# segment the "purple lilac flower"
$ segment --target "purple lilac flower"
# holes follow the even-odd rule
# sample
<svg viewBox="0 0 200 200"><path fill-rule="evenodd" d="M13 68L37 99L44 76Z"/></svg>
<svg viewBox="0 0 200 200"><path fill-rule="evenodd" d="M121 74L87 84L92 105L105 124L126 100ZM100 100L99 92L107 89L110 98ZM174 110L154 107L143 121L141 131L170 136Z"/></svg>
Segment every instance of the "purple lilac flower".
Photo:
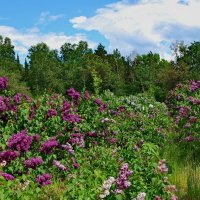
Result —
<svg viewBox="0 0 200 200"><path fill-rule="evenodd" d="M27 135L27 131L26 130L22 130L22 131L16 134L13 134L9 140L8 141L8 148L16 150L22 152L27 152L30 147L31 143L32 143L33 137Z"/></svg>
<svg viewBox="0 0 200 200"><path fill-rule="evenodd" d="M106 104L102 104L102 106L101 104L98 110L99 113L100 111L100 113L104 111L107 107L107 105Z"/></svg>
<svg viewBox="0 0 200 200"><path fill-rule="evenodd" d="M43 163L43 162L42 158L35 158L33 157L28 160L25 160L24 163L26 168L29 168L36 169L37 166Z"/></svg>
<svg viewBox="0 0 200 200"><path fill-rule="evenodd" d="M190 116L189 118L189 122L192 123L196 123L197 119L195 116Z"/></svg>
<svg viewBox="0 0 200 200"><path fill-rule="evenodd" d="M191 136L187 136L185 139L185 141L190 142L194 141L195 139L190 135Z"/></svg>
<svg viewBox="0 0 200 200"><path fill-rule="evenodd" d="M86 90L84 94L84 98L87 100L91 99L90 98L90 95L88 91Z"/></svg>
<svg viewBox="0 0 200 200"><path fill-rule="evenodd" d="M94 102L99 106L101 106L103 103L101 100L96 98L95 100L94 98Z"/></svg>
<svg viewBox="0 0 200 200"><path fill-rule="evenodd" d="M73 167L76 169L80 168L79 167L79 164L77 163L73 163Z"/></svg>
<svg viewBox="0 0 200 200"><path fill-rule="evenodd" d="M0 77L0 90L4 90L7 89L8 85L8 78L6 77Z"/></svg>
<svg viewBox="0 0 200 200"><path fill-rule="evenodd" d="M96 138L97 136L97 135L96 131L91 131L93 132L89 132L86 134L90 137L92 137Z"/></svg>
<svg viewBox="0 0 200 200"><path fill-rule="evenodd" d="M190 96L189 95L188 99L190 102L191 103L195 105L200 105L200 100L194 98Z"/></svg>
<svg viewBox="0 0 200 200"><path fill-rule="evenodd" d="M14 100L17 105L21 100L22 94L21 93L17 93L14 97Z"/></svg>
<svg viewBox="0 0 200 200"><path fill-rule="evenodd" d="M113 144L117 143L118 139L117 141L117 138L112 138L109 140L111 144Z"/></svg>
<svg viewBox="0 0 200 200"><path fill-rule="evenodd" d="M51 184L52 184L51 178L53 177L49 174L44 174L42 175L38 175L36 179L36 182L40 184L41 186L45 186Z"/></svg>
<svg viewBox="0 0 200 200"><path fill-rule="evenodd" d="M190 83L190 88L191 92L195 92L196 90L200 88L200 81L196 81L196 82L193 80L191 80Z"/></svg>
<svg viewBox="0 0 200 200"><path fill-rule="evenodd" d="M53 116L57 116L57 111L53 109L49 109L47 112L47 118L51 118Z"/></svg>
<svg viewBox="0 0 200 200"><path fill-rule="evenodd" d="M7 106L5 102L5 97L4 99L1 95L0 98L0 111L3 112L7 110Z"/></svg>
<svg viewBox="0 0 200 200"><path fill-rule="evenodd" d="M4 179L8 181L9 180L14 180L14 176L11 175L3 172L0 172L0 175L4 177Z"/></svg>
<svg viewBox="0 0 200 200"><path fill-rule="evenodd" d="M6 150L8 151L4 151L0 153L0 160L1 162L5 160L5 161L9 163L10 162L18 157L18 152L16 151Z"/></svg>
<svg viewBox="0 0 200 200"><path fill-rule="evenodd" d="M78 101L80 101L80 97L81 97L80 93L75 90L74 88L71 88L67 90L68 97L69 96L72 98L74 105L78 105Z"/></svg>
<svg viewBox="0 0 200 200"><path fill-rule="evenodd" d="M78 123L82 121L82 118L77 114L73 114L63 113L62 115L62 119L65 121L74 123L77 122Z"/></svg>
<svg viewBox="0 0 200 200"><path fill-rule="evenodd" d="M50 154L53 150L55 148L59 145L58 142L57 142L55 137L52 138L48 140L43 143L42 143L41 147L42 146L40 149L40 151L46 154Z"/></svg>
<svg viewBox="0 0 200 200"><path fill-rule="evenodd" d="M128 181L129 176L134 172L132 170L128 170L128 166L129 167L127 163L124 163L122 167L121 168L120 173L119 171L118 177L115 182L116 186L117 187L115 191L116 193L120 193L125 189L126 189L131 185L130 181Z"/></svg>
<svg viewBox="0 0 200 200"><path fill-rule="evenodd" d="M40 136L41 135L38 134L34 135L34 138L38 144L40 141Z"/></svg>
<svg viewBox="0 0 200 200"><path fill-rule="evenodd" d="M64 98L63 103L62 111L67 113L71 112L70 111L71 106L69 102L67 102Z"/></svg>

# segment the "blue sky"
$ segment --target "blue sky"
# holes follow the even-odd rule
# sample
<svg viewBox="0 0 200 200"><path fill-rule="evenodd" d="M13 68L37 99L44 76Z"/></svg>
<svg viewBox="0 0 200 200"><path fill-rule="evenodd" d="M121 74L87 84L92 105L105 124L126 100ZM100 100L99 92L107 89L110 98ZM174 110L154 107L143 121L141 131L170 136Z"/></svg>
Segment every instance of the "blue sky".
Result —
<svg viewBox="0 0 200 200"><path fill-rule="evenodd" d="M21 57L26 57L29 47L42 41L47 43L53 49L57 49L66 42L75 43L81 40L87 41L90 47L94 49L101 42L110 53L113 49L117 48L121 51L123 55L129 55L133 50L141 54L151 51L160 53L163 58L170 59L171 57L170 45L177 40L183 40L187 45L191 42L200 40L200 0L75 0L71 1L67 0L20 0L16 1L10 0L0 0L0 35L11 37L17 51Z"/></svg>

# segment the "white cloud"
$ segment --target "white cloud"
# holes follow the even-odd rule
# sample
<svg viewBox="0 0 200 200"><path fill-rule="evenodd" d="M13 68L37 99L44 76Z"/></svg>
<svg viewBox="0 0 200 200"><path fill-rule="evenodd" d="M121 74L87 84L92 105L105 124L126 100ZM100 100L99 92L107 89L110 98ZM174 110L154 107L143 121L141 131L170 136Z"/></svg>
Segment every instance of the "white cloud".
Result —
<svg viewBox="0 0 200 200"><path fill-rule="evenodd" d="M116 3L110 4L102 8L98 9L93 17L88 17L82 16L74 18L70 20L74 28L90 31L94 30L98 31L108 39L110 43L110 49L118 48L125 54L133 50L135 50L141 53L145 53L151 50L154 52L158 52L164 57L169 58L169 45L176 40L184 40L187 42L191 42L195 40L200 40L200 0L141 0L136 3L133 3L129 0L124 0Z"/></svg>
<svg viewBox="0 0 200 200"><path fill-rule="evenodd" d="M51 15L50 12L42 12L40 15L38 22L37 21L36 25L40 25L47 24L53 21L55 21L64 17L64 15L62 14L55 15Z"/></svg>
<svg viewBox="0 0 200 200"><path fill-rule="evenodd" d="M43 42L47 44L51 49L59 49L65 42L74 43L78 43L80 40L87 41L89 45L89 47L94 48L97 44L89 40L84 34L66 35L63 33L41 33L39 29L35 27L31 29L28 29L24 31L18 30L12 27L8 26L0 26L0 34L4 37L9 37L12 41L15 47L15 50L18 51L19 55L23 57L23 58L27 55L28 51L28 50L32 45L36 45L38 43Z"/></svg>

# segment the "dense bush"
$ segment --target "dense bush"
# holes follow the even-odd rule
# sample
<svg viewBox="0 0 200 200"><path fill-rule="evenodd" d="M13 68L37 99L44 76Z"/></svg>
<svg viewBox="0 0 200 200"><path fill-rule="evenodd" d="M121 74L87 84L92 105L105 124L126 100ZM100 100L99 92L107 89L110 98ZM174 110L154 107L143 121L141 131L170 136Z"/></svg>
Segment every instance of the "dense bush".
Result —
<svg viewBox="0 0 200 200"><path fill-rule="evenodd" d="M138 199L176 199L174 193L176 190L175 186L170 184L168 178L168 169L166 161L160 157L160 151L167 136L168 128L171 123L167 115L167 109L165 105L157 102L153 99L145 96L116 97L111 93L107 91L99 97L92 96L86 91L81 94L72 88L68 89L66 97L58 94L51 95L45 94L36 100L32 100L28 96L18 93L14 95L10 92L6 90L7 83L7 79L1 77L0 82L1 95L0 98L0 145L0 157L1 167L0 174L1 188L0 193L1 199L41 199ZM55 192L55 188L58 183L63 186L59 195Z"/></svg>

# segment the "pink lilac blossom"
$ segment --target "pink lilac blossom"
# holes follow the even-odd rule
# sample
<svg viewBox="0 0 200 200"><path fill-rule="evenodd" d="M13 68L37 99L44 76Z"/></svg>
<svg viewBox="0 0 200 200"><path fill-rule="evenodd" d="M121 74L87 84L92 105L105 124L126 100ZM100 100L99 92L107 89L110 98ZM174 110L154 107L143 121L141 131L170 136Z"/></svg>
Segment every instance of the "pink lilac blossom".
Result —
<svg viewBox="0 0 200 200"><path fill-rule="evenodd" d="M200 88L200 81L196 81L192 80L190 82L190 88L191 92L195 92L196 90Z"/></svg>
<svg viewBox="0 0 200 200"><path fill-rule="evenodd" d="M69 168L68 168L62 164L61 163L60 161L54 160L53 161L54 166L55 166L63 171L65 171L63 170L69 171Z"/></svg>
<svg viewBox="0 0 200 200"><path fill-rule="evenodd" d="M61 146L69 152L69 154L73 155L74 153L73 147L70 145L72 144L66 143L66 145L63 145Z"/></svg>
<svg viewBox="0 0 200 200"><path fill-rule="evenodd" d="M164 158L162 161L161 159L158 163L158 167L157 168L159 172L163 173L167 173L168 171L168 169L166 165L166 161Z"/></svg>
<svg viewBox="0 0 200 200"><path fill-rule="evenodd" d="M67 90L68 97L69 95L71 97L73 102L75 106L78 105L79 100L80 102L80 97L81 97L80 93L75 90L74 88L71 88Z"/></svg>
<svg viewBox="0 0 200 200"><path fill-rule="evenodd" d="M27 152L30 147L32 143L33 137L27 135L27 131L26 130L22 130L22 131L16 134L13 134L9 140L8 141L8 148L16 150L22 152L20 153L24 152Z"/></svg>
<svg viewBox="0 0 200 200"><path fill-rule="evenodd" d="M107 197L110 193L110 189L112 185L115 181L115 178L114 177L110 177L105 181L104 182L101 188L100 189L102 194L98 196L101 198L102 199L103 199Z"/></svg>

